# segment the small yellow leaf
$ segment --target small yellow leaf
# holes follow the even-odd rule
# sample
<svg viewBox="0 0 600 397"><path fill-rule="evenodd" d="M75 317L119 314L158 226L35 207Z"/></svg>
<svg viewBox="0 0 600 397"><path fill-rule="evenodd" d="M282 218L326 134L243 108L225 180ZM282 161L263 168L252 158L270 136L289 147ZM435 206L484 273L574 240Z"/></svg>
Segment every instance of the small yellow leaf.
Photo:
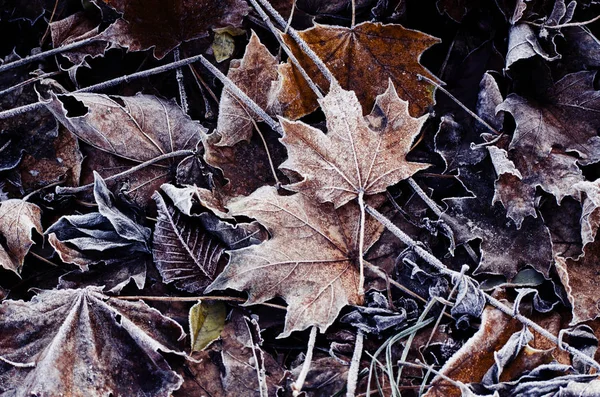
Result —
<svg viewBox="0 0 600 397"><path fill-rule="evenodd" d="M189 318L191 342L191 348L192 352L201 351L209 345L213 341L219 337L224 327L226 316L226 306L221 302L202 302L200 301L191 308L189 312Z"/></svg>
<svg viewBox="0 0 600 397"><path fill-rule="evenodd" d="M214 38L213 42L211 46L215 58L217 62L221 62L231 57L235 49L235 42L233 37L230 33L226 32L216 32Z"/></svg>

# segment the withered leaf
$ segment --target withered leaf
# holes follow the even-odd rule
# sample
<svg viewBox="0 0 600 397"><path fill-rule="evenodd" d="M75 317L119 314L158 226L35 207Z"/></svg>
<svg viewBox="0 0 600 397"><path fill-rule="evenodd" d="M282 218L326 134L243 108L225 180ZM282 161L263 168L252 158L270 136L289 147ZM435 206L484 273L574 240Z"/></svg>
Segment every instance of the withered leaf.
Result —
<svg viewBox="0 0 600 397"><path fill-rule="evenodd" d="M323 332L334 321L342 307L348 304L361 304L358 292L358 271L356 254L358 250L359 214L358 206L351 203L335 211L331 204L318 204L302 194L279 196L274 188L262 187L249 196L232 201L228 206L233 215L245 215L256 219L267 228L272 238L261 244L230 252L230 261L226 268L208 288L206 292L229 288L248 291L248 304L261 303L278 296L286 300L288 308L284 330L280 337L288 336L294 330L302 330L312 325L318 326ZM368 218L365 227L365 251L375 242L382 232L381 225Z"/></svg>
<svg viewBox="0 0 600 397"><path fill-rule="evenodd" d="M364 22L351 28L336 26L318 25L298 33L323 61L332 72L343 88L355 92L362 106L363 113L371 111L377 95L384 93L390 79L400 91L398 96L409 102L410 115L419 116L425 113L427 108L432 105L434 88L431 84L417 79L418 73L433 80L438 80L419 63L420 55L430 47L440 41L436 38L418 31L407 29L399 25ZM318 106L315 94L310 89L303 78L290 62L280 68L281 77L276 89L277 101L273 104L286 118L297 119L315 110ZM299 48L290 37L283 37L307 73L320 87L326 88L326 81L314 64Z"/></svg>
<svg viewBox="0 0 600 397"><path fill-rule="evenodd" d="M207 347L210 343L219 338L224 326L227 314L227 308L223 302L204 302L200 301L190 308L189 315L190 334L191 344L191 353L200 351Z"/></svg>
<svg viewBox="0 0 600 397"><path fill-rule="evenodd" d="M110 96L102 94L80 93L79 94L59 95L52 94L46 105L59 121L63 124L81 140L113 156L138 163L144 162L165 154L180 150L194 150L205 131L200 124L192 120L172 101L164 100L154 96L139 94L133 97ZM173 159L169 159L145 170L142 180L136 181L137 185L129 187L134 189L149 182L168 182L171 171L169 167L177 162ZM115 173L122 171L118 169Z"/></svg>
<svg viewBox="0 0 600 397"><path fill-rule="evenodd" d="M41 209L36 205L20 199L11 199L0 202L0 236L3 237L4 242L0 244L0 266L4 268L12 271L19 275L23 266L24 259L34 242L32 239L32 230L35 229L38 233L43 234L43 229L41 223Z"/></svg>
<svg viewBox="0 0 600 397"><path fill-rule="evenodd" d="M176 207L166 202L159 193L155 193L154 197L158 210L158 218L153 241L153 254L155 263L165 283L173 283L178 288L189 292L200 293L214 280L219 271L226 264L226 258L223 254L225 249L235 249L259 242L263 234L260 228L256 223L231 225L208 213L204 213L197 217L189 217L178 211Z"/></svg>
<svg viewBox="0 0 600 397"><path fill-rule="evenodd" d="M5 300L0 307L0 392L9 395L44 395L105 396L111 394L117 396L167 396L181 385L182 379L172 371L160 352L183 355L177 342L185 333L175 321L163 316L156 310L141 302L110 300L100 292L100 288L90 287L85 289L42 291L29 302Z"/></svg>
<svg viewBox="0 0 600 397"><path fill-rule="evenodd" d="M240 25L244 16L248 13L249 9L245 1L241 0L228 0L216 2L208 0L190 2L181 0L168 2L157 0L148 1L132 0L101 0L123 14L123 18L117 21L103 32L102 37L127 48L132 51L140 51L154 47L154 56L160 60L168 53L183 42L208 36L212 29Z"/></svg>
<svg viewBox="0 0 600 397"><path fill-rule="evenodd" d="M257 35L253 32L243 57L240 61L235 60L231 62L228 76L236 85L262 108L266 108L269 100L269 92L272 82L277 80L277 69L278 61L259 40ZM252 135L254 114L249 110L232 94L225 89L220 98L219 113L217 123L217 133L221 136L217 146L231 146L241 141L249 141Z"/></svg>
<svg viewBox="0 0 600 397"><path fill-rule="evenodd" d="M337 209L357 196L362 191L366 196L384 192L387 187L409 177L421 169L427 168L428 164L410 162L406 160L406 155L410 150L412 142L420 130L427 116L417 119L410 116L408 112L408 103L398 97L391 82L386 92L378 97L372 112L367 118L363 118L360 104L355 94L335 86L320 102L327 121L328 134L300 122L290 122L284 119L280 120L285 134L281 140L288 150L288 159L279 168L295 171L304 177L303 181L286 186L291 190L303 192L321 202L332 202Z"/></svg>

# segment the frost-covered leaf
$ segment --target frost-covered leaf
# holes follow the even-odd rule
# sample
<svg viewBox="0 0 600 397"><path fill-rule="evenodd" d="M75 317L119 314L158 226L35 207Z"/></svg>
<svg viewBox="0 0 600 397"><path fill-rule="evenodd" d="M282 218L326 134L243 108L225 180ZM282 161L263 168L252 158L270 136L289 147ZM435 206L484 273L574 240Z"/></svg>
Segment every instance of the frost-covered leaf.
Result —
<svg viewBox="0 0 600 397"><path fill-rule="evenodd" d="M419 116L425 113L427 108L433 104L433 87L430 83L418 80L417 75L420 74L436 81L436 78L418 62L422 53L434 44L439 43L439 39L418 31L407 29L399 25L364 22L351 28L336 26L318 25L298 33L325 63L344 89L355 91L364 113L370 111L377 97L385 91L390 79L397 88L402 99L408 101L411 115ZM280 79L275 92L277 99L273 105L275 109L279 109L284 116L291 119L297 119L315 110L318 106L316 95L311 90L301 75L290 62L280 68ZM326 88L326 81L314 64L299 48L290 37L283 37L309 75L319 86Z"/></svg>
<svg viewBox="0 0 600 397"><path fill-rule="evenodd" d="M248 5L242 0L228 0L215 2L210 0L195 1L191 2L182 0L165 2L160 0L145 1L135 0L101 0L123 14L123 19L120 19L103 32L102 38L127 48L131 51L140 51L154 47L154 56L160 60L168 53L183 42L208 36L211 30L224 27L241 25L242 19L249 11Z"/></svg>
<svg viewBox="0 0 600 397"><path fill-rule="evenodd" d="M190 335L192 352L201 351L213 341L219 338L221 333L224 328L227 312L227 308L223 302L203 302L201 301L192 306L189 312Z"/></svg>
<svg viewBox="0 0 600 397"><path fill-rule="evenodd" d="M277 69L278 61L260 41L253 31L242 60L232 62L229 69L228 76L236 85L262 108L266 108L269 98L269 92L272 82L277 80ZM243 105L236 96L225 90L221 95L217 125L217 133L221 136L217 146L232 146L241 141L249 141L252 135L254 113Z"/></svg>
<svg viewBox="0 0 600 397"><path fill-rule="evenodd" d="M0 202L0 237L2 237L2 241L0 241L0 265L1 267L12 271L19 275L22 269L25 257L34 243L32 239L32 230L35 230L42 235L43 231L41 223L41 209L36 205L20 199L10 199Z"/></svg>
<svg viewBox="0 0 600 397"><path fill-rule="evenodd" d="M428 164L410 162L406 160L406 155L410 150L413 141L425 121L426 116L417 119L410 116L408 112L408 103L398 97L391 82L386 92L378 97L372 112L367 118L363 117L360 103L353 92L344 90L336 85L320 102L327 121L327 134L302 122L292 122L282 119L284 134L282 141L288 151L288 159L279 168L293 171L304 177L303 181L286 186L291 190L303 192L321 202L332 202L337 209L357 196L362 191L366 196L384 192L387 187L409 177L418 171L428 167Z"/></svg>
<svg viewBox="0 0 600 397"><path fill-rule="evenodd" d="M90 287L86 289L43 291L28 302L7 300L0 305L0 391L7 395L23 396L36 395L109 396L167 396L181 385L182 379L171 369L160 352L182 354L178 342L185 333L178 324L141 302L110 300L100 292L99 288Z"/></svg>
<svg viewBox="0 0 600 397"><path fill-rule="evenodd" d="M358 250L359 210L352 202L336 211L331 204L318 204L302 194L279 196L274 188L264 186L248 197L232 201L228 206L233 215L245 215L256 219L267 228L272 238L261 244L230 252L231 259L226 268L206 291L229 288L248 291L248 304L264 302L277 296L282 297L288 304L285 327L282 336L288 336L292 331L304 329L314 324L324 331L334 321L342 307L348 304L361 304L358 289L359 278L356 254ZM367 218L365 229L365 251L377 240L382 231L381 226L374 220Z"/></svg>

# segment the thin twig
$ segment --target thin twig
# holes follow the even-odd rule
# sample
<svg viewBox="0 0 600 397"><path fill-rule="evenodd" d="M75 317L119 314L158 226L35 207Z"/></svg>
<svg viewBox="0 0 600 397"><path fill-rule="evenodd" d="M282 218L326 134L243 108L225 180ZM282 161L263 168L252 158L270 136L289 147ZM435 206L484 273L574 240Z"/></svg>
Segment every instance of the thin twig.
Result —
<svg viewBox="0 0 600 397"><path fill-rule="evenodd" d="M129 175L157 162L171 158L177 157L194 155L196 152L192 150L180 150L173 152L167 153L156 157L120 173L104 178L105 181L107 181L115 179ZM82 192L93 187L95 185L92 183L77 187L56 187L56 194L73 194Z"/></svg>
<svg viewBox="0 0 600 397"><path fill-rule="evenodd" d="M495 129L484 120L475 113L468 108L452 94L439 84L435 81L425 76L418 74L418 80L425 80L429 83L433 85L438 89L449 97L453 101L458 105L466 112L476 120L488 129L495 134L500 134L500 132Z"/></svg>
<svg viewBox="0 0 600 397"><path fill-rule="evenodd" d="M310 58L328 81L329 83L338 82L325 64L319 57L298 34L296 30L291 27L289 27L287 32L302 50L304 54ZM286 22L282 17L272 6L267 0L249 0L256 9L257 1L271 14L279 25L283 28L287 26Z"/></svg>
<svg viewBox="0 0 600 397"><path fill-rule="evenodd" d="M359 240L359 284L358 293L360 297L364 296L364 246L364 239L365 221L366 223L365 214L364 189L360 189L358 193L358 202L360 210Z"/></svg>
<svg viewBox="0 0 600 397"><path fill-rule="evenodd" d="M48 24L44 33L40 41L40 43L42 46L45 41L47 36L50 31L50 26L54 18L58 6L59 0L55 0L55 3L50 17L48 21Z"/></svg>
<svg viewBox="0 0 600 397"><path fill-rule="evenodd" d="M72 93L89 92L97 91L117 85L124 82L128 82L132 80L142 78L161 73L195 62L204 57L201 55L197 55L183 60L143 71L120 77L73 91ZM31 111L39 109L45 106L44 101L34 103L15 108L0 112L0 120L16 116Z"/></svg>
<svg viewBox="0 0 600 397"><path fill-rule="evenodd" d="M62 46L30 56L11 62L4 64L0 66L0 73L40 60L54 55L72 50L89 44L100 40L94 37L93 37Z"/></svg>
<svg viewBox="0 0 600 397"><path fill-rule="evenodd" d="M351 0L351 9L352 7L351 13L352 11L351 18L351 28L354 28L356 17L355 19L356 13L356 5L355 0Z"/></svg>
<svg viewBox="0 0 600 397"><path fill-rule="evenodd" d="M296 0L293 0L292 6L290 11L290 15L288 19L287 23L285 27L284 33L287 33L288 29L291 25L293 18L296 6Z"/></svg>
<svg viewBox="0 0 600 397"><path fill-rule="evenodd" d="M600 364L593 359L582 352L563 342L560 345L558 337L554 335L533 321L515 312L513 309L494 298L484 291L482 291L488 303L502 312L526 325L539 333L546 338L592 367L600 370ZM383 215L370 206L366 205L366 211L382 224L404 243L413 249L422 259L435 268L442 274L450 276L453 279L459 280L460 273L449 269L438 259L418 245L414 240L407 235Z"/></svg>
<svg viewBox="0 0 600 397"><path fill-rule="evenodd" d="M600 20L600 14L592 19L587 21L579 22L572 22L563 24L555 25L549 25L541 24L527 21L523 22L529 25L549 29L560 29L570 27L578 27L587 25L595 22L599 20Z"/></svg>
<svg viewBox="0 0 600 397"><path fill-rule="evenodd" d="M307 351L303 365L300 373L296 381L292 383L291 388L293 392L293 396L296 397L301 393L304 382L309 371L312 360L313 352L316 340L317 329L316 325L311 328L308 344L307 347Z"/></svg>
<svg viewBox="0 0 600 397"><path fill-rule="evenodd" d="M0 96L6 95L7 94L20 88L37 81L46 78L54 76L59 74L63 72L61 71L54 71L30 78L30 79L23 81L10 87L0 91Z"/></svg>
<svg viewBox="0 0 600 397"><path fill-rule="evenodd" d="M216 296L207 296L185 297L154 296L115 296L110 299L129 300L137 300L156 301L179 302L194 302L206 300L207 301L216 301L235 302L239 302L243 303L247 301L247 299L234 297ZM260 303L260 305L266 306L282 310L287 310L287 307L281 305L269 303Z"/></svg>
<svg viewBox="0 0 600 397"><path fill-rule="evenodd" d="M182 68L180 67L176 69L176 79L178 84L180 101L181 107L183 111L187 114L189 110L188 102L184 84L183 79L183 75ZM180 61L180 48L176 47L173 52L174 60L176 62Z"/></svg>
<svg viewBox="0 0 600 397"><path fill-rule="evenodd" d="M412 177L408 178L408 182L411 187L414 191L427 205L439 218L442 218L443 214L442 210L439 207L420 187L415 181Z"/></svg>
<svg viewBox="0 0 600 397"><path fill-rule="evenodd" d="M364 335L361 329L357 330L355 345L350 367L348 372L347 385L347 390L346 397L355 397L356 392L356 388L358 381L358 375L363 348Z"/></svg>

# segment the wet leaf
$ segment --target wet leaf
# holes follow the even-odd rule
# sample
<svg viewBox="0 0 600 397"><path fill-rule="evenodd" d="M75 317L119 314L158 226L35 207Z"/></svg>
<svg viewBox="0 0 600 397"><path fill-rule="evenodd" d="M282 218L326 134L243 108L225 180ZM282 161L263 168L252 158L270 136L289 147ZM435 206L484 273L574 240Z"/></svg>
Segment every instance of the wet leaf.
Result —
<svg viewBox="0 0 600 397"><path fill-rule="evenodd" d="M440 41L435 37L397 25L365 22L351 28L336 26L319 25L299 33L309 46L322 59L338 80L343 89L355 91L364 113L370 111L378 95L386 91L389 79L399 91L400 98L409 102L409 111L412 116L422 116L433 103L434 88L428 83L417 79L418 73L436 81L436 78L419 63L420 55L430 47ZM280 68L281 76L277 90L277 101L272 106L287 118L297 119L315 110L318 106L315 94L310 89L303 78L290 62ZM324 78L313 63L294 43L292 39L286 36L285 40L309 75L322 88L327 88Z"/></svg>
<svg viewBox="0 0 600 397"><path fill-rule="evenodd" d="M224 328L227 312L225 304L221 302L204 302L200 301L190 308L189 316L191 347L191 353L204 350L210 343L219 338Z"/></svg>
<svg viewBox="0 0 600 397"><path fill-rule="evenodd" d="M5 241L0 244L0 266L19 275L22 269L25 257L34 243L32 239L32 230L35 230L42 235L43 231L41 223L41 209L36 205L20 199L11 199L0 202L0 236Z"/></svg>
<svg viewBox="0 0 600 397"><path fill-rule="evenodd" d="M129 0L101 0L123 14L123 19L119 20L104 31L101 37L127 48L131 51L139 51L153 48L155 58L161 59L174 48L184 42L208 36L211 30L229 26L240 26L242 19L249 11L248 5L243 0L229 0L217 2L206 0L190 2L185 1L165 2L158 0L149 1Z"/></svg>
<svg viewBox="0 0 600 397"><path fill-rule="evenodd" d="M416 119L408 115L408 103L398 98L391 82L386 92L377 98L373 111L367 118L363 118L360 104L352 91L346 91L337 86L332 87L330 93L320 101L327 121L328 134L300 122L292 122L282 119L284 135L281 140L288 150L288 159L279 168L295 171L304 177L302 181L287 186L291 190L303 192L321 202L332 202L337 209L357 196L362 191L366 196L384 192L387 187L409 177L418 171L428 167L428 165L406 161L406 155L410 150L413 141L425 121L426 116Z"/></svg>
<svg viewBox="0 0 600 397"><path fill-rule="evenodd" d="M279 296L286 300L288 307L284 331L280 337L288 336L292 331L305 329L316 324L323 332L334 321L342 307L348 304L360 304L358 293L358 271L356 254L357 250L359 213L357 205L349 204L335 211L331 205L315 203L302 194L279 196L274 188L262 187L248 197L232 201L228 206L233 215L245 215L256 219L267 228L271 235L271 239L262 244L230 252L231 259L226 268L206 291L229 288L248 291L248 304L260 303ZM367 217L365 228L365 251L375 242L382 232L381 226Z"/></svg>
<svg viewBox="0 0 600 397"><path fill-rule="evenodd" d="M177 341L185 334L178 324L141 302L110 300L100 292L99 288L90 287L85 289L42 291L29 302L6 300L0 307L0 392L17 395L53 395L98 396L114 395L167 396L181 385L182 379L172 371L160 352L182 354Z"/></svg>

